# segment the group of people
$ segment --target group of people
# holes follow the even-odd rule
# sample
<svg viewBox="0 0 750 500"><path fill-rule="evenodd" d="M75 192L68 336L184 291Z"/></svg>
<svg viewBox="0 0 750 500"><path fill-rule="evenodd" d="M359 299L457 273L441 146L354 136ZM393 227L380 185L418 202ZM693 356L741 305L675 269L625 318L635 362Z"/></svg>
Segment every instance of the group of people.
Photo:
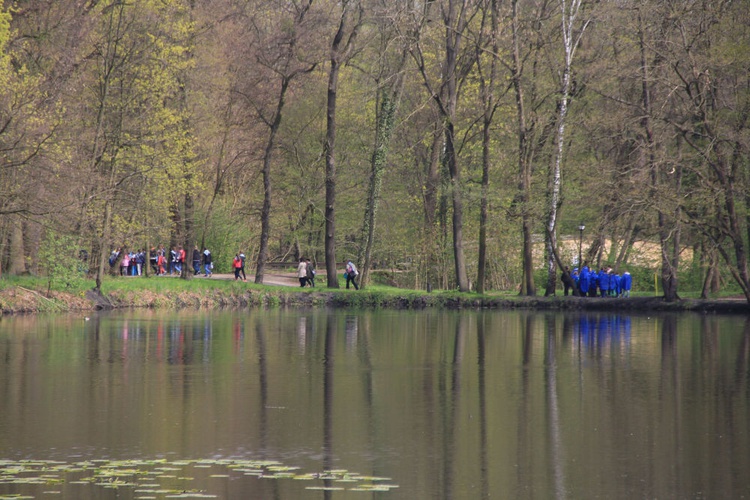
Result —
<svg viewBox="0 0 750 500"><path fill-rule="evenodd" d="M564 272L562 279L564 290L564 295L568 295L570 291L576 291L578 295L582 296L597 297L630 297L630 293L632 286L632 275L626 270L621 274L614 273L611 267L604 266L597 272L585 265L580 269L574 268L572 273Z"/></svg>
<svg viewBox="0 0 750 500"><path fill-rule="evenodd" d="M300 287L310 286L315 288L315 279L316 273L315 266L309 258L304 258L300 257L297 271L297 275L300 283Z"/></svg>
<svg viewBox="0 0 750 500"><path fill-rule="evenodd" d="M158 276L173 275L181 275L184 265L187 265L187 253L183 247L177 245L168 251L162 246L152 248L149 254L151 266L154 274ZM143 249L136 252L120 249L112 250L109 260L110 267L114 267L119 259L120 265L120 276L141 276L147 259L146 253ZM201 274L201 265L205 277L210 277L213 273L213 264L211 252L205 247L202 252L196 245L192 253L192 259L193 275ZM316 270L312 261L308 258L300 258L297 270L297 274L301 287L315 287ZM237 252L234 257L232 265L234 272L235 280L247 281L245 269L246 255L242 252ZM353 262L349 260L346 265L344 276L347 290L352 284L357 291L359 287L357 280L359 273Z"/></svg>
<svg viewBox="0 0 750 500"><path fill-rule="evenodd" d="M245 263L246 257L243 252L238 252L235 256L233 260L233 268L235 277L235 281L242 279L242 281L246 282Z"/></svg>
<svg viewBox="0 0 750 500"><path fill-rule="evenodd" d="M149 254L151 266L154 274L158 276L182 274L183 265L187 265L187 252L180 246L175 246L169 252L162 246L152 248ZM120 258L120 276L141 276L146 262L146 253L143 249L136 252L116 248L110 255L109 260L110 267L114 267ZM204 248L202 252L195 245L192 255L193 275L201 274L201 265L205 277L210 277L213 273L213 263L210 249ZM242 270L244 274L244 254Z"/></svg>
<svg viewBox="0 0 750 500"><path fill-rule="evenodd" d="M309 258L300 258L297 270L297 276L300 283L300 287L315 286L315 281L316 271L314 265ZM359 288L356 279L358 277L359 273L356 267L350 259L346 265L344 276L346 283L346 288L349 289L352 284L357 291Z"/></svg>
<svg viewBox="0 0 750 500"><path fill-rule="evenodd" d="M173 247L168 253L163 246L151 250L151 265L156 275L162 276L167 274L172 275L180 275L184 265L186 267L188 254L184 248L180 246ZM212 255L209 249L205 248L201 251L196 244L192 252L192 262L193 274L197 275L201 273L201 267L203 267L203 273L205 277L210 277L213 273L213 262Z"/></svg>
<svg viewBox="0 0 750 500"><path fill-rule="evenodd" d="M109 259L109 263L110 267L114 267L122 253L122 258L120 261L120 276L138 276L142 275L143 267L146 261L146 256L144 251L140 249L136 252L132 251L124 251L120 249L116 249L111 252Z"/></svg>

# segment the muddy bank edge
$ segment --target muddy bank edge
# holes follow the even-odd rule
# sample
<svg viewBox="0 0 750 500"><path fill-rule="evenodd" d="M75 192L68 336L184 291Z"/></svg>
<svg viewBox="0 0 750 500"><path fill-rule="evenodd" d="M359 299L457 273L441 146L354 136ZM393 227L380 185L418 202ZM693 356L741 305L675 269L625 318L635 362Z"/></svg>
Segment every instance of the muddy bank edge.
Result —
<svg viewBox="0 0 750 500"><path fill-rule="evenodd" d="M17 287L0 291L0 308L3 314L88 311L133 308L172 309L216 309L258 307L307 307L421 309L435 308L450 309L493 309L500 310L525 309L534 310L639 312L656 311L750 314L750 307L745 299L696 300L692 299L670 302L654 297L611 298L547 297L520 297L503 298L484 295L449 293L420 294L413 292L401 294L397 292L361 291L355 293L344 291L298 292L283 288L271 291L247 289L240 292L219 289L163 294L145 290L136 292L115 291L102 296L90 291L80 294L53 292L48 296L38 291Z"/></svg>

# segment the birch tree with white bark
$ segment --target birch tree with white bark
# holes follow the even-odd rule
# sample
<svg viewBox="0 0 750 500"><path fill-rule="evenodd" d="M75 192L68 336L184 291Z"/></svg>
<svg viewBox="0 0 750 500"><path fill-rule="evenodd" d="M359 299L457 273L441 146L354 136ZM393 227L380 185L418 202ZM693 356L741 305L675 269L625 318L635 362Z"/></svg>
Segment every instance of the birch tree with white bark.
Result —
<svg viewBox="0 0 750 500"><path fill-rule="evenodd" d="M574 56L591 18L578 19L585 4L582 0L559 0L561 19L561 29L563 48L563 65L561 79L560 95L557 112L557 123L549 186L548 199L548 210L546 225L546 253L548 277L545 295L553 295L556 287L556 271L557 267L554 254L557 244L557 229L558 213L561 205L562 167L564 156L564 146L566 122L571 96L571 75Z"/></svg>

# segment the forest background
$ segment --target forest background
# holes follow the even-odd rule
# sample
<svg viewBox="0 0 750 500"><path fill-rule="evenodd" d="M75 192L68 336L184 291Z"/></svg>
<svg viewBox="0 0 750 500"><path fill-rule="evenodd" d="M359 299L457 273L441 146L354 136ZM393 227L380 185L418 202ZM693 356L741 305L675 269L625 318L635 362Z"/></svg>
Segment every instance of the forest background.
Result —
<svg viewBox="0 0 750 500"><path fill-rule="evenodd" d="M244 250L260 284L270 264L308 257L327 270L329 287L338 288L342 261L355 260L365 285L377 269L400 286L476 290L518 290L523 295L553 294L561 267L588 264L631 270L643 284L657 276L666 299L678 298L678 285L711 294L726 286L739 290L749 300L750 176L748 120L750 116L750 1L631 0L0 0L0 272L4 275L47 273L53 264L78 259L100 288L112 249L148 249L163 245L207 248L227 271L236 252Z"/></svg>

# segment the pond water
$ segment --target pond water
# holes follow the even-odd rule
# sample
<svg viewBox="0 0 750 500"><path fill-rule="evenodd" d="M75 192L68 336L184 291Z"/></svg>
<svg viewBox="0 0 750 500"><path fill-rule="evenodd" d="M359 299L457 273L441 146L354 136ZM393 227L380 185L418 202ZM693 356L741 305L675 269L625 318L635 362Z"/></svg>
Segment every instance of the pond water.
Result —
<svg viewBox="0 0 750 500"><path fill-rule="evenodd" d="M580 314L509 312L294 310L249 310L226 312L116 312L91 316L24 316L0 318L0 497L88 499L203 498L241 499L588 498L749 498L750 490L750 319L741 316Z"/></svg>

